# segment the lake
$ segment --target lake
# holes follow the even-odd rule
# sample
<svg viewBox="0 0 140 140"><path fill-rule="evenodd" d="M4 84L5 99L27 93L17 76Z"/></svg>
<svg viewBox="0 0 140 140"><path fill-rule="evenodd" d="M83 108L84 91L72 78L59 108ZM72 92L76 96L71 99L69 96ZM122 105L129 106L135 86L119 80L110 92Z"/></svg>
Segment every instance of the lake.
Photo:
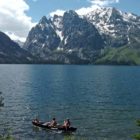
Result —
<svg viewBox="0 0 140 140"><path fill-rule="evenodd" d="M139 129L136 125L135 120L140 118L140 67L130 66L104 66L82 65L0 65L0 90L4 98L5 107L0 108L0 134L4 133L5 129L9 128L16 139L24 140L65 140L69 138L87 140L131 140L134 133L139 133ZM54 116L61 125L66 117L70 118L72 125L78 128L77 132L72 134L66 134L38 129L32 126L31 122L36 116L45 121L51 120Z"/></svg>

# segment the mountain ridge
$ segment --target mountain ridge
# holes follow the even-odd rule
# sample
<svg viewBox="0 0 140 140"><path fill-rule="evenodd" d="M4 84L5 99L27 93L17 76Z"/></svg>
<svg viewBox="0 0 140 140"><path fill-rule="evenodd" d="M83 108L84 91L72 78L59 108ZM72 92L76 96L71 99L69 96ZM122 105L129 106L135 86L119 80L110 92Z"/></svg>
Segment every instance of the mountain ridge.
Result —
<svg viewBox="0 0 140 140"><path fill-rule="evenodd" d="M19 45L10 39L7 35L0 31L0 63L4 63L2 64L9 63L7 64L11 63L10 64L16 63L14 64L27 63L34 63L35 59L35 57L30 54L30 53L25 50L21 48L20 47Z"/></svg>
<svg viewBox="0 0 140 140"><path fill-rule="evenodd" d="M63 63L69 63L67 64L73 63L77 63L80 61L79 60L84 63L90 63L91 59L95 59L94 58L93 54L98 53L99 49L104 47L103 46L103 42L104 42L97 29L90 23L85 19L80 17L75 11L70 10L70 11L65 12L63 17L62 17L55 15L52 19L48 19L45 17L47 25L49 22L49 25L44 27L42 31L42 23L39 22L30 32L24 46L25 49L36 55L36 54L43 59L47 61L59 61ZM51 47L47 46L46 44L54 41L55 39L55 44L50 45ZM45 44L45 41L41 42L41 40L45 40L46 38L47 37L49 38ZM52 30L53 31L48 33L48 29L49 29L49 31ZM91 56L93 57L86 55L88 54L93 55ZM38 30L38 28L40 24L41 24L40 28ZM36 45L35 41L36 39L37 43ZM52 37L52 33L53 32L54 33ZM44 15L42 18L44 19ZM95 51L92 53L90 52ZM57 42L56 40L57 37Z"/></svg>
<svg viewBox="0 0 140 140"><path fill-rule="evenodd" d="M40 60L40 63L78 64L105 64L103 63L112 64L119 64L129 64L129 62L139 65L139 59L132 59L135 61L127 61L122 59L127 57L129 60L133 58L128 55L132 54L129 50L136 50L132 51L135 57L140 57L135 51L140 49L140 16L130 13L123 12L115 8L111 7L103 7L92 11L82 16L77 14L75 11L71 10L65 12L63 16L55 15L50 18L43 16L40 20L38 24L31 29L26 40L26 41L22 47L24 49ZM124 52L125 57L119 55L119 53L123 54ZM112 56L113 60L110 59L110 55ZM121 63L118 59L120 60L121 57ZM121 48L126 48L120 50Z"/></svg>
<svg viewBox="0 0 140 140"><path fill-rule="evenodd" d="M101 57L103 53L106 48L117 48L125 46L135 48L139 48L140 28L140 17L134 14L130 13L123 12L115 8L108 7L104 8L99 8L87 14L82 16L78 15L75 11L71 10L65 12L63 16L55 15L48 20L44 15L40 21L30 32L25 43L24 48L29 51L35 55L37 55L42 59L47 62L51 61L70 64L72 63L76 63L80 62L93 64L97 62L96 60ZM46 44L51 43L51 46ZM41 41L45 39L46 41ZM34 34L33 36L30 34ZM49 38L47 40L45 38Z"/></svg>

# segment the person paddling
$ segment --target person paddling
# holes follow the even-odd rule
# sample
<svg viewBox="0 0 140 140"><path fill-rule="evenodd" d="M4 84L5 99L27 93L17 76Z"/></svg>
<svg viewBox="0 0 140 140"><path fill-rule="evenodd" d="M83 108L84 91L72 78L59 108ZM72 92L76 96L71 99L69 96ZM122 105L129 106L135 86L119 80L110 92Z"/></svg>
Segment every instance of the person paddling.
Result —
<svg viewBox="0 0 140 140"><path fill-rule="evenodd" d="M39 123L41 122L37 119L39 118L37 118L33 121L38 124Z"/></svg>
<svg viewBox="0 0 140 140"><path fill-rule="evenodd" d="M67 118L64 122L63 127L66 128L66 131L69 127L70 129L71 122L69 121L71 120Z"/></svg>
<svg viewBox="0 0 140 140"><path fill-rule="evenodd" d="M52 121L51 121L49 126L53 127L57 126L57 123L56 118L53 118Z"/></svg>
<svg viewBox="0 0 140 140"><path fill-rule="evenodd" d="M43 124L50 127L56 127L57 125L57 123L56 118L53 118L51 122L47 122Z"/></svg>

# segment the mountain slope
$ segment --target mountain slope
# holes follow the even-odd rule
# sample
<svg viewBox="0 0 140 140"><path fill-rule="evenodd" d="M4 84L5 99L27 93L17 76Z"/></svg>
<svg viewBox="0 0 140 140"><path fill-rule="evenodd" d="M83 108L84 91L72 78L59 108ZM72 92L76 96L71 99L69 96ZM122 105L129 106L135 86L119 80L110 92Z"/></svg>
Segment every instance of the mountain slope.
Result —
<svg viewBox="0 0 140 140"><path fill-rule="evenodd" d="M7 35L2 32L0 32L0 63L33 63L34 61L34 57L28 52L20 48L17 43L16 43L10 39Z"/></svg>
<svg viewBox="0 0 140 140"><path fill-rule="evenodd" d="M26 41L24 45L24 48L31 52L31 53L42 56L42 58L45 53L43 52L47 52L46 53L50 51L51 50L55 49L59 44L60 40L55 31L52 24L51 20L49 20L44 16L36 26L31 29L31 31L30 31Z"/></svg>
<svg viewBox="0 0 140 140"><path fill-rule="evenodd" d="M63 22L63 30L62 30L64 38L63 39L62 44L63 42L62 47L73 49L78 48L84 48L88 49L89 48L97 50L102 48L103 46L103 41L99 33L95 27L85 19L79 17L78 14L71 10L72 11L65 12L64 14L62 24Z"/></svg>
<svg viewBox="0 0 140 140"><path fill-rule="evenodd" d="M34 55L38 56L43 62L48 63L65 63L70 64L77 63L75 64L82 63L91 64L95 63L120 64L139 64L139 56L136 52L140 47L140 17L134 14L130 13L123 12L117 9L109 7L110 8L99 8L83 16L79 16L76 12L71 10L65 12L63 16L54 15L54 17L48 19L44 16L36 26L32 28L23 47L28 51ZM106 51L108 53L102 53ZM134 57L130 57L133 55ZM112 57L109 56L112 55ZM128 57L128 59L125 58Z"/></svg>
<svg viewBox="0 0 140 140"><path fill-rule="evenodd" d="M33 54L38 56L42 59L47 62L51 62L54 61L62 63L80 63L84 62L82 63L88 63L94 59L95 54L99 53L99 49L103 48L104 42L98 31L94 26L94 25L90 23L85 19L81 18L77 13L71 10L69 11L64 13L64 16L62 17L55 15L52 19L48 19L44 16L37 25L30 31L26 41L24 45L24 48Z"/></svg>
<svg viewBox="0 0 140 140"><path fill-rule="evenodd" d="M137 48L121 47L119 48L110 48L106 49L104 53L101 57L96 60L95 64L104 64L109 65L107 64L111 65L109 64L114 65L140 65L140 48L135 49Z"/></svg>
<svg viewBox="0 0 140 140"><path fill-rule="evenodd" d="M110 7L108 8L99 8L85 15L85 18L91 23L96 26L102 36L104 36L106 41L106 46L115 47L120 47L125 45L129 45L129 46L133 45L133 39L131 38L139 37L139 33L138 33L133 36L132 35L133 30L138 30L136 31L140 32L140 17L134 14L130 13L123 12L117 9Z"/></svg>

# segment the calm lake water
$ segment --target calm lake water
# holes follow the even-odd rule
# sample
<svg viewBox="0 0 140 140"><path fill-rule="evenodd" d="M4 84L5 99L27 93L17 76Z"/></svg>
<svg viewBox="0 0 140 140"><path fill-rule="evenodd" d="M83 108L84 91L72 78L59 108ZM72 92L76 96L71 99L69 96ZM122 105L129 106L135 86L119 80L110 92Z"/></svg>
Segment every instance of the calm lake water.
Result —
<svg viewBox="0 0 140 140"><path fill-rule="evenodd" d="M7 128L11 128L11 132L17 139L24 140L64 140L70 137L72 138L86 140L132 140L132 135L140 131L140 129L136 126L135 121L136 119L140 118L140 67L118 66L96 66L62 65L0 65L0 89L3 93L5 106L0 109L0 134ZM49 120L53 117L56 117L60 124L62 123L65 118L69 117L72 121L72 125L78 128L77 132L70 135L56 132L42 130L33 127L31 122L37 115L42 121Z"/></svg>

